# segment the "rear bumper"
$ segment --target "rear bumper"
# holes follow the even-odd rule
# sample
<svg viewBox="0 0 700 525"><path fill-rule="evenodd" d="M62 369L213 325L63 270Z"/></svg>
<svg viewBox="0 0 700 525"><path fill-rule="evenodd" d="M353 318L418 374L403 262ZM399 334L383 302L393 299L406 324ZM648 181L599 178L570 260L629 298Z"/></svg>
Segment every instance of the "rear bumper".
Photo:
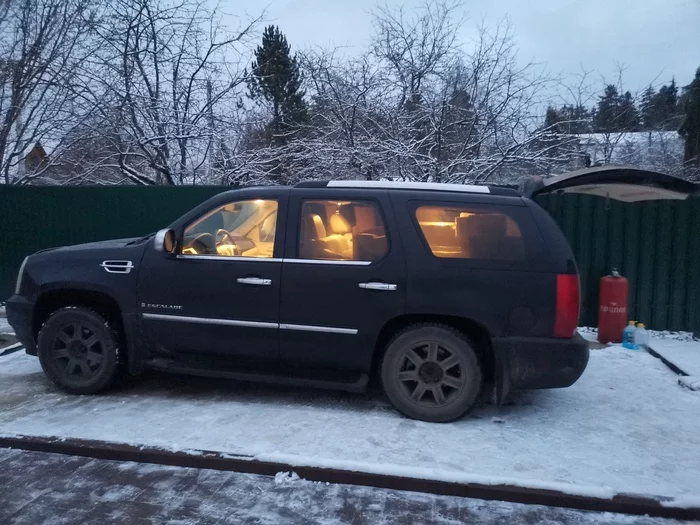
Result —
<svg viewBox="0 0 700 525"><path fill-rule="evenodd" d="M36 342L34 338L32 327L32 317L34 305L26 299L18 295L14 295L6 302L6 308L7 320L14 330L17 338L25 347L28 354L36 355Z"/></svg>
<svg viewBox="0 0 700 525"><path fill-rule="evenodd" d="M577 333L570 339L559 339L523 337L494 338L493 343L499 363L500 381L503 398L508 391L517 390L539 389L568 387L575 383L585 370L589 357L588 342Z"/></svg>

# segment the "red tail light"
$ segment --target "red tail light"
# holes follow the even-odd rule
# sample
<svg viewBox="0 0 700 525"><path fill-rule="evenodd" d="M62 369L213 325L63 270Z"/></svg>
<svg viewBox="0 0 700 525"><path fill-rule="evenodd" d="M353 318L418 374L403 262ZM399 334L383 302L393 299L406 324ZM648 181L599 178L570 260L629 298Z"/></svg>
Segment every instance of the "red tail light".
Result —
<svg viewBox="0 0 700 525"><path fill-rule="evenodd" d="M578 275L574 274L557 274L556 307L554 329L554 337L568 338L572 337L577 327L579 317L580 301L580 288Z"/></svg>

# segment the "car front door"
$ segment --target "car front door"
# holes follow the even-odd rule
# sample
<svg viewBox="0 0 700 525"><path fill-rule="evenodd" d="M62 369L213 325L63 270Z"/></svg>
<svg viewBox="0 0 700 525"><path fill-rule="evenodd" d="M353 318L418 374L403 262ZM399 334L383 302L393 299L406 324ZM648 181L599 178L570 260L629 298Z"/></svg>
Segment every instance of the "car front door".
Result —
<svg viewBox="0 0 700 525"><path fill-rule="evenodd" d="M283 268L280 310L280 354L282 359L298 363L367 372L370 366L377 337L386 322L404 313L406 292L406 273L399 236L387 193L356 190L338 190L297 188L292 190L288 219L288 227Z"/></svg>
<svg viewBox="0 0 700 525"><path fill-rule="evenodd" d="M247 191L244 196L216 206L190 221L177 234L179 238L176 254L168 254L154 246L147 250L139 277L139 298L143 329L147 339L157 349L170 353L194 353L267 359L278 358L278 323L284 227L289 189L257 195Z"/></svg>

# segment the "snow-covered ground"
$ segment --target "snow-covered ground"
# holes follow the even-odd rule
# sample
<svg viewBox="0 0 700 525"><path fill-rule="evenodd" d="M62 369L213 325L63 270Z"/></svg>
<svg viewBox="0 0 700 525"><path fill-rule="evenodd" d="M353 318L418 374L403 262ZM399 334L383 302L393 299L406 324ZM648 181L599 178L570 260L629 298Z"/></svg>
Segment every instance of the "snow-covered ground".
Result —
<svg viewBox="0 0 700 525"><path fill-rule="evenodd" d="M700 391L700 340L696 339L691 332L650 331L649 348L689 376L687 377L679 377L679 383L689 388ZM588 327L580 327L579 332L583 337L592 342L597 342L597 329Z"/></svg>
<svg viewBox="0 0 700 525"><path fill-rule="evenodd" d="M700 378L700 341L695 341L681 340L670 338L660 339L653 337L650 342L650 347L656 352L675 365L688 375Z"/></svg>
<svg viewBox="0 0 700 525"><path fill-rule="evenodd" d="M298 465L315 465L463 482L510 483L606 497L620 491L676 498L685 505L700 505L700 394L681 387L675 376L661 361L644 352L629 352L615 346L592 352L590 363L582 378L572 388L524 393L514 396L510 405L500 408L490 405L479 406L471 416L450 424L430 424L402 418L380 395L357 395L259 386L192 378L157 376L136 381L132 386L103 396L81 397L66 395L52 388L44 378L37 360L22 353L0 357L0 435L38 435L113 441L177 449L211 450Z"/></svg>

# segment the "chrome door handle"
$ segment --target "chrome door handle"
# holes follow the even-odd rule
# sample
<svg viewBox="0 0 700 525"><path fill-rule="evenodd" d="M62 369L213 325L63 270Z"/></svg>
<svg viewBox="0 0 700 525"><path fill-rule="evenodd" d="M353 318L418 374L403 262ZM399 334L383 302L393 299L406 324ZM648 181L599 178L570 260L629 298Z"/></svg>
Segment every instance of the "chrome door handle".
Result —
<svg viewBox="0 0 700 525"><path fill-rule="evenodd" d="M358 283L359 288L366 289L375 290L394 291L398 288L396 284L392 284L381 282L369 282L365 283Z"/></svg>
<svg viewBox="0 0 700 525"><path fill-rule="evenodd" d="M252 277L248 277L246 278L237 278L237 282L241 284L252 285L265 286L269 286L273 283L271 279L267 279Z"/></svg>

